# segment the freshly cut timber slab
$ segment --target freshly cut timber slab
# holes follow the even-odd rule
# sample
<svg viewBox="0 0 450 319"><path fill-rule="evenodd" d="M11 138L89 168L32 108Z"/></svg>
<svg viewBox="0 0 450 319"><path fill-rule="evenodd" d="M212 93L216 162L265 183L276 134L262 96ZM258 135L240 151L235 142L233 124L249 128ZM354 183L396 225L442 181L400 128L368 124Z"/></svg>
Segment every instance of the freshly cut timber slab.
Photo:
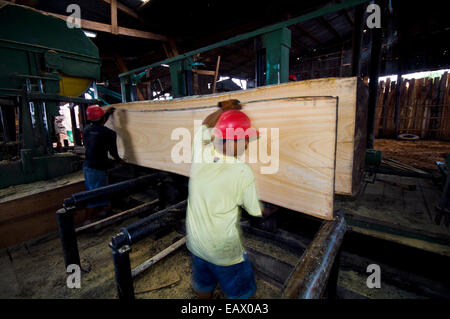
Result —
<svg viewBox="0 0 450 319"><path fill-rule="evenodd" d="M251 141L245 159L250 165L255 175L259 198L267 202L325 219L333 219L333 205L336 155L337 97L289 97L247 102L242 109L251 118L252 126L261 131L260 139ZM118 104L110 125L117 131L119 154L130 162L135 164L189 176L191 154L190 150L195 126L199 127L206 116L215 111L216 107L209 104L192 108L158 110L145 107L139 108L129 108L127 104ZM256 161L251 161L250 154L257 154ZM188 150L179 148L180 145L187 145ZM184 156L183 162L176 155ZM185 104L189 105L189 100L185 98ZM263 151L266 145L267 152Z"/></svg>
<svg viewBox="0 0 450 319"><path fill-rule="evenodd" d="M339 98L338 109L337 146L336 153L336 174L335 193L345 195L354 195L358 192L363 178L365 154L368 89L362 80L356 77L347 78L326 78L309 80L262 87L243 91L181 98L161 101L142 101L123 104L128 110L136 110L179 109L209 106L216 106L219 101L230 99L237 99L244 102L267 99L301 96L334 96Z"/></svg>

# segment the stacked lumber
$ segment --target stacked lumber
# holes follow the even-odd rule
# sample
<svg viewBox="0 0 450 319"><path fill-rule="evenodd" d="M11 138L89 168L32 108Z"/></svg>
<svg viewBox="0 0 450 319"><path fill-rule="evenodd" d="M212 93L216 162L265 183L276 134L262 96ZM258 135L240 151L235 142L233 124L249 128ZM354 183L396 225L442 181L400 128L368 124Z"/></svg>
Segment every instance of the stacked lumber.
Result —
<svg viewBox="0 0 450 319"><path fill-rule="evenodd" d="M376 137L396 137L395 126L395 106L397 95L400 94L399 105L400 110L399 123L399 134L407 133L417 135L423 138L450 140L450 86L447 72L440 77L403 80L400 87L395 81L391 82L388 78L387 82L381 81L379 85L376 116Z"/></svg>

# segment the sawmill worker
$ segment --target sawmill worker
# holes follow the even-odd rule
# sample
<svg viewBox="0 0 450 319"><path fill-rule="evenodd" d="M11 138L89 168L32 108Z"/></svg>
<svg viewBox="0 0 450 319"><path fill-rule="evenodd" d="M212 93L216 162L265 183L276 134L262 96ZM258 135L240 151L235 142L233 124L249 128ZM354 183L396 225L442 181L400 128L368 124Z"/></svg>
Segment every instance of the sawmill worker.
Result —
<svg viewBox="0 0 450 319"><path fill-rule="evenodd" d="M118 155L116 140L116 133L112 130L104 126L110 116L116 110L112 106L105 111L99 105L90 105L86 111L87 119L91 124L86 127L83 132L83 140L85 148L85 159L83 167L83 172L85 180L86 190L92 190L107 185L107 169L111 167L111 163L108 159L108 152L118 162L122 164L125 163ZM110 210L109 201L98 201L87 204L86 217L86 224L94 220L103 209Z"/></svg>
<svg viewBox="0 0 450 319"><path fill-rule="evenodd" d="M219 103L219 110L211 114L203 121L203 125L195 134L193 146L193 160L190 173L186 226L187 238L187 247L191 254L192 276L192 285L200 298L211 298L217 283L228 298L250 298L256 290L256 284L250 263L241 243L239 222L241 206L252 216L270 215L275 209L263 209L257 197L255 178L249 165L236 158L245 151L251 138L256 138L258 134L257 130L251 129L250 120L244 112L240 111L241 106L238 100L229 100ZM243 129L227 136L226 128ZM227 148L232 151L227 152Z"/></svg>

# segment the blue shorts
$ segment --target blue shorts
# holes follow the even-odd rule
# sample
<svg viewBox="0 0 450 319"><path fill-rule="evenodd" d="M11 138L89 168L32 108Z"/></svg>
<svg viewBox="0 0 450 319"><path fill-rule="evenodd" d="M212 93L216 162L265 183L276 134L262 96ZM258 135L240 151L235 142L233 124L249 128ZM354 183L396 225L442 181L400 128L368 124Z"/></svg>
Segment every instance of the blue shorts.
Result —
<svg viewBox="0 0 450 319"><path fill-rule="evenodd" d="M218 283L228 299L246 299L251 297L256 291L256 283L251 264L248 259L247 253L244 252L244 261L240 263L228 266L221 266L213 264L196 256L191 253L192 277L193 286L196 291L202 293L209 293L213 291Z"/></svg>
<svg viewBox="0 0 450 319"><path fill-rule="evenodd" d="M102 187L107 185L107 175L106 171L99 170L87 167L88 166L83 166L83 172L85 180L85 185L87 190L92 190L97 188ZM102 206L107 206L109 203L109 201L98 201L94 202L91 202L86 206L90 208Z"/></svg>

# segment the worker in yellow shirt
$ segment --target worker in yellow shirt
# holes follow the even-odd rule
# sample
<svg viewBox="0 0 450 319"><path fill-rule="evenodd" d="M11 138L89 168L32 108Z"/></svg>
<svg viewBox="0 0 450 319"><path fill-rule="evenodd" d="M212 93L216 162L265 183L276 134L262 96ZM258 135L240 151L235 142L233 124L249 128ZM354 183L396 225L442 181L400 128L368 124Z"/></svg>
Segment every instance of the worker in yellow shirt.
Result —
<svg viewBox="0 0 450 319"><path fill-rule="evenodd" d="M251 128L250 120L244 112L240 111L241 106L238 100L230 100L219 103L219 110L211 114L203 121L203 125L194 136L192 165L190 173L188 202L186 223L187 239L187 247L191 253L192 275L193 288L198 293L200 298L211 298L213 291L218 283L228 298L250 298L256 290L256 284L250 262L240 240L240 228L239 223L241 206L252 216L270 215L275 209L267 210L262 208L257 196L254 174L250 167L237 158L246 150L251 138L257 138L258 132Z"/></svg>

